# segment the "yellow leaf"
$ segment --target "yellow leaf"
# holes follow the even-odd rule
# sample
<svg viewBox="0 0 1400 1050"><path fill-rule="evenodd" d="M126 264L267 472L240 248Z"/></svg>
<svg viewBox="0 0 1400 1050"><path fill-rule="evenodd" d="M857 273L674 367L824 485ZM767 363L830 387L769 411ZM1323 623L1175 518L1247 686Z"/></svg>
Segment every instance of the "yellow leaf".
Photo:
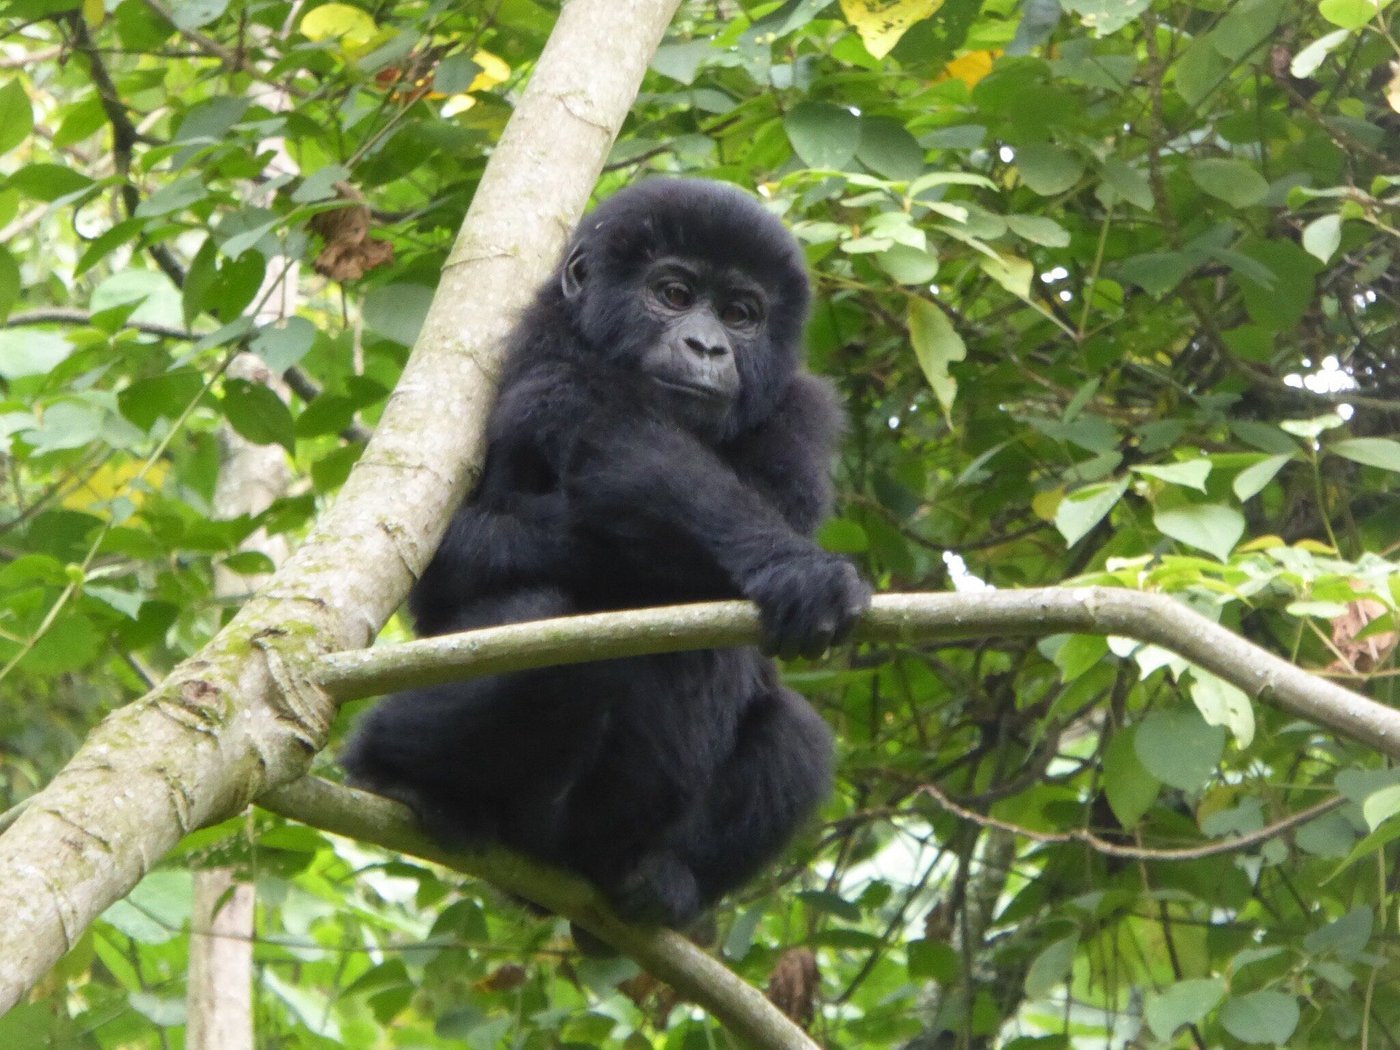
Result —
<svg viewBox="0 0 1400 1050"><path fill-rule="evenodd" d="M511 69L507 63L496 55L485 50L478 50L473 56L472 61L481 69L468 87L469 92L488 90L508 79Z"/></svg>
<svg viewBox="0 0 1400 1050"><path fill-rule="evenodd" d="M930 17L942 6L943 0L841 0L841 8L848 22L856 29L869 53L876 58L883 58L890 52L909 28L918 22Z"/></svg>
<svg viewBox="0 0 1400 1050"><path fill-rule="evenodd" d="M1039 491L1032 497L1031 508L1036 517L1047 522L1054 522L1058 508L1066 493L1064 485L1053 489Z"/></svg>
<svg viewBox="0 0 1400 1050"><path fill-rule="evenodd" d="M348 4L328 3L315 8L306 14L300 22L300 31L311 41L338 40L348 52L365 47L376 35L378 28L373 18L367 13Z"/></svg>
<svg viewBox="0 0 1400 1050"><path fill-rule="evenodd" d="M1286 547L1287 543L1279 536L1270 534L1253 539L1241 545L1236 549L1240 553L1245 553L1257 551L1265 551L1279 547Z"/></svg>
<svg viewBox="0 0 1400 1050"><path fill-rule="evenodd" d="M1400 113L1400 62L1392 62L1390 66L1393 75L1386 88L1385 94L1387 102L1394 111Z"/></svg>
<svg viewBox="0 0 1400 1050"><path fill-rule="evenodd" d="M159 488L168 470L168 465L158 461L147 471L141 484L131 485L141 471L142 461L126 460L119 462L107 461L99 466L74 490L65 495L61 504L69 510L99 512L104 509L102 505L119 496L125 497L136 508L140 509L150 490Z"/></svg>
<svg viewBox="0 0 1400 1050"><path fill-rule="evenodd" d="M1033 265L1027 260L1013 255L999 254L994 257L979 257L978 262L982 269L999 284L1011 293L1024 300L1029 300L1032 279L1034 275Z"/></svg>
<svg viewBox="0 0 1400 1050"><path fill-rule="evenodd" d="M942 407L945 417L949 417L956 396L957 380L948 372L949 364L966 360L966 345L945 314L937 305L920 298L911 297L909 302L908 323L911 343L919 365Z"/></svg>
<svg viewBox="0 0 1400 1050"><path fill-rule="evenodd" d="M995 59L1001 52L990 50L979 50L966 53L949 62L938 80L958 79L965 83L969 88L974 86L990 72Z"/></svg>
<svg viewBox="0 0 1400 1050"><path fill-rule="evenodd" d="M96 28L104 22L106 15L104 0L82 0L81 9L82 18L89 26Z"/></svg>
<svg viewBox="0 0 1400 1050"><path fill-rule="evenodd" d="M1300 549L1312 553L1330 556L1334 556L1338 553L1335 548L1321 541L1305 538L1296 542L1293 546L1296 549Z"/></svg>

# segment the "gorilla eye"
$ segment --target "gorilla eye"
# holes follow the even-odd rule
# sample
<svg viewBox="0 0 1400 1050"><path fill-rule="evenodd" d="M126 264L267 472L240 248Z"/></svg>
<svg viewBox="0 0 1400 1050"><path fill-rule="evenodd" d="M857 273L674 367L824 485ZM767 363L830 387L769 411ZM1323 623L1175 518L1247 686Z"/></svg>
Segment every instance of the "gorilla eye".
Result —
<svg viewBox="0 0 1400 1050"><path fill-rule="evenodd" d="M667 306L676 310L686 310L694 304L694 296L690 288L682 282L672 280L665 282L656 288L656 296Z"/></svg>
<svg viewBox="0 0 1400 1050"><path fill-rule="evenodd" d="M720 318L726 326L737 328L752 326L758 322L758 313L756 309L746 302L736 300L726 304L721 313Z"/></svg>

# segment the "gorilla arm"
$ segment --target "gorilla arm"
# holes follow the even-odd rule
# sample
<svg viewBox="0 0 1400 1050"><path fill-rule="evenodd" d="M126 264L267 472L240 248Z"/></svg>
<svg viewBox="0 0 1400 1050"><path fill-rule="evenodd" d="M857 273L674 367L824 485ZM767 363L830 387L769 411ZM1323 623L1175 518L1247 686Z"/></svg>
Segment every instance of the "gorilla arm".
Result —
<svg viewBox="0 0 1400 1050"><path fill-rule="evenodd" d="M826 503L820 496L809 509L788 487L807 481L824 494L824 466L812 471L812 435L780 423L756 432L756 447L771 458L772 470L748 484L713 448L680 428L632 413L615 420L599 406L579 405L577 419L588 418L562 477L572 516L596 528L613 529L631 545L645 549L649 539L681 535L737 593L759 604L767 648L783 656L819 655L846 635L869 603L870 591L849 562L822 550L793 526ZM778 479L780 469L805 465L786 484Z"/></svg>
<svg viewBox="0 0 1400 1050"><path fill-rule="evenodd" d="M739 436L723 449L724 458L732 463L740 478L766 498L798 533L809 536L831 511L832 489L828 462L841 428L842 416L829 383L809 374L798 374L771 416L756 428Z"/></svg>

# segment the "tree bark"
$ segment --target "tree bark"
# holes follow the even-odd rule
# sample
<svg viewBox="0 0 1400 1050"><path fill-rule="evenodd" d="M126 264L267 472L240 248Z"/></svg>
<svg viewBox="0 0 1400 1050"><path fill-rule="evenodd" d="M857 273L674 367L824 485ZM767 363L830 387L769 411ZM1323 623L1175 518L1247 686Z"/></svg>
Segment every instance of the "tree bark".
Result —
<svg viewBox="0 0 1400 1050"><path fill-rule="evenodd" d="M1390 756L1400 758L1400 712L1286 662L1164 595L1101 587L1064 587L980 592L878 595L855 631L854 640L908 644L1000 637L1039 637L1068 632L1128 637L1165 648L1241 689L1247 696L1319 725ZM635 655L756 644L759 639L759 613L749 602L729 601L587 615L502 626L378 648L331 654L322 659L318 679L325 690L344 700L493 673Z"/></svg>
<svg viewBox="0 0 1400 1050"><path fill-rule="evenodd" d="M109 904L123 895L187 832L235 813L261 792L301 775L327 738L336 705L309 677L319 653L367 645L432 553L450 509L477 475L486 407L493 395L502 339L533 288L543 279L581 211L677 0L570 0L561 16L480 184L414 353L362 460L305 544L218 636L147 696L104 719L57 778L34 798L0 840L0 1013L16 1003Z"/></svg>

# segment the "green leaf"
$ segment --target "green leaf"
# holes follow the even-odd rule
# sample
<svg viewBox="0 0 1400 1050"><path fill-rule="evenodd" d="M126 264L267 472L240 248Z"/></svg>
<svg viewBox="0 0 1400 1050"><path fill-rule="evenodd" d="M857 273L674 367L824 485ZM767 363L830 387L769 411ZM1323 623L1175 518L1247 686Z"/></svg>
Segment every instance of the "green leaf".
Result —
<svg viewBox="0 0 1400 1050"><path fill-rule="evenodd" d="M203 177L191 174L164 185L139 203L135 212L136 217L146 218L170 214L184 209L207 196L209 191Z"/></svg>
<svg viewBox="0 0 1400 1050"><path fill-rule="evenodd" d="M1245 531L1245 521L1242 515L1232 508L1214 504L1193 504L1171 508L1155 510L1154 523L1163 534L1195 548L1205 551L1225 562Z"/></svg>
<svg viewBox="0 0 1400 1050"><path fill-rule="evenodd" d="M1078 15L1085 26L1092 29L1096 36L1104 36L1115 32L1134 21L1150 4L1150 0L1063 0L1066 10Z"/></svg>
<svg viewBox="0 0 1400 1050"><path fill-rule="evenodd" d="M911 298L909 302L908 320L911 342L919 365L940 403L946 417L950 414L957 391L957 383L948 370L951 363L964 360L966 356L965 344L943 311L932 303L920 298Z"/></svg>
<svg viewBox="0 0 1400 1050"><path fill-rule="evenodd" d="M1085 486L1070 493L1060 502L1056 510L1054 524L1065 540L1068 546L1073 546L1106 516L1119 501L1127 490L1129 482L1125 479Z"/></svg>
<svg viewBox="0 0 1400 1050"><path fill-rule="evenodd" d="M1186 49L1174 65L1173 71L1176 91L1187 104L1193 108L1203 101L1225 81L1232 66L1215 48L1206 34L1193 41Z"/></svg>
<svg viewBox="0 0 1400 1050"><path fill-rule="evenodd" d="M1029 215L1013 215L1005 216L1006 224L1012 232L1030 242L1049 247L1064 247L1070 245L1070 234L1058 223L1048 217Z"/></svg>
<svg viewBox="0 0 1400 1050"><path fill-rule="evenodd" d="M0 378L13 380L27 376L47 374L74 351L74 345L57 332L31 328L0 329Z"/></svg>
<svg viewBox="0 0 1400 1050"><path fill-rule="evenodd" d="M1321 0L1318 6L1318 11L1326 20L1347 30L1354 30L1366 25L1377 16L1382 7L1386 6L1386 0Z"/></svg>
<svg viewBox="0 0 1400 1050"><path fill-rule="evenodd" d="M1115 157L1107 157L1100 163L1104 181L1117 195L1140 209L1151 210L1154 202L1149 180L1146 175Z"/></svg>
<svg viewBox="0 0 1400 1050"><path fill-rule="evenodd" d="M1118 267L1118 274L1123 281L1136 284L1153 297L1160 297L1173 289L1185 278L1192 268L1192 262L1184 252L1155 252L1136 255L1124 260Z"/></svg>
<svg viewBox="0 0 1400 1050"><path fill-rule="evenodd" d="M433 296L433 289L422 285L408 284L389 284L375 287L366 295L363 308L363 316L366 327L391 340L410 347L415 343Z"/></svg>
<svg viewBox="0 0 1400 1050"><path fill-rule="evenodd" d="M1241 471L1233 481L1232 486L1235 495L1242 503L1261 492L1286 464L1292 460L1294 456L1281 454L1266 457Z"/></svg>
<svg viewBox="0 0 1400 1050"><path fill-rule="evenodd" d="M1184 979L1148 998L1145 1008L1145 1020L1159 1040L1168 1041L1181 1026L1199 1023L1223 998L1226 984L1219 978Z"/></svg>
<svg viewBox="0 0 1400 1050"><path fill-rule="evenodd" d="M875 255L875 262L899 284L927 286L936 275L939 267L939 261L936 256L926 250L896 243Z"/></svg>
<svg viewBox="0 0 1400 1050"><path fill-rule="evenodd" d="M1028 969L1025 979L1026 994L1032 998L1038 998L1047 994L1063 982L1069 976L1078 946L1078 935L1075 934L1052 943L1038 954Z"/></svg>
<svg viewBox="0 0 1400 1050"><path fill-rule="evenodd" d="M977 260L981 268L1001 286L1017 297L1027 301L1030 297L1030 289L1034 274L1034 268L1030 261L1014 256L999 253L995 257L981 256Z"/></svg>
<svg viewBox="0 0 1400 1050"><path fill-rule="evenodd" d="M651 62L651 68L662 75L688 86L693 83L700 67L706 58L716 54L716 49L707 37L678 43L664 44L656 50Z"/></svg>
<svg viewBox="0 0 1400 1050"><path fill-rule="evenodd" d="M1341 216L1334 213L1317 218L1304 227L1301 238L1304 249L1323 263L1328 262L1339 246L1341 231Z"/></svg>
<svg viewBox="0 0 1400 1050"><path fill-rule="evenodd" d="M924 171L924 149L900 121L886 117L861 117L860 136L855 156L867 168L890 179L905 181L917 178Z"/></svg>
<svg viewBox="0 0 1400 1050"><path fill-rule="evenodd" d="M1241 271L1234 276L1238 282L1250 317L1257 323L1278 332L1291 332L1300 322L1314 301L1315 279L1322 265L1299 245L1291 241L1272 240L1248 244L1241 249L1243 254L1266 266L1274 278L1269 282L1255 281Z"/></svg>
<svg viewBox="0 0 1400 1050"><path fill-rule="evenodd" d="M1287 1043L1298 1025L1300 1012L1297 1000L1292 996L1268 989L1230 998L1221 1010L1220 1021L1228 1033L1246 1043L1283 1045Z"/></svg>
<svg viewBox="0 0 1400 1050"><path fill-rule="evenodd" d="M327 164L304 178L290 196L295 203L308 203L333 199L336 195L335 182L350 180L351 174L347 168L337 164Z"/></svg>
<svg viewBox="0 0 1400 1050"><path fill-rule="evenodd" d="M1104 793L1115 816L1124 828L1133 828L1155 801L1161 788L1161 782L1147 771L1137 756L1134 745L1137 726L1129 726L1113 736L1104 753L1102 770Z"/></svg>
<svg viewBox="0 0 1400 1050"><path fill-rule="evenodd" d="M1084 163L1078 156L1062 148L1047 142L1030 142L1015 148L1015 164L1026 186L1041 196L1050 196L1064 192L1073 186L1084 173Z"/></svg>
<svg viewBox="0 0 1400 1050"><path fill-rule="evenodd" d="M26 433L25 438L39 453L78 448L95 441L101 435L106 413L100 406L77 398L70 398L53 403L45 410L39 427Z"/></svg>
<svg viewBox="0 0 1400 1050"><path fill-rule="evenodd" d="M1232 6L1209 35L1210 43L1230 62L1241 62L1277 31L1283 4L1280 0L1242 0Z"/></svg>
<svg viewBox="0 0 1400 1050"><path fill-rule="evenodd" d="M1255 204L1262 200L1268 192L1268 183L1254 167L1245 161L1236 159L1208 158L1191 162L1188 167L1191 177L1202 190L1225 201L1233 207L1242 208Z"/></svg>
<svg viewBox="0 0 1400 1050"><path fill-rule="evenodd" d="M180 0L171 6L171 20L176 27L186 32L200 28L218 19L226 11L230 0Z"/></svg>
<svg viewBox="0 0 1400 1050"><path fill-rule="evenodd" d="M1375 917L1372 908L1366 905L1358 905L1334 921L1306 935L1302 943L1305 951L1314 956L1327 954L1334 955L1345 961L1355 961L1362 955L1370 941L1374 929Z"/></svg>
<svg viewBox="0 0 1400 1050"><path fill-rule="evenodd" d="M1062 682L1068 683L1078 678L1108 657L1108 647L1106 639L1100 635L1078 634L1069 636L1055 652L1053 661L1060 670Z"/></svg>
<svg viewBox="0 0 1400 1050"><path fill-rule="evenodd" d="M0 245L0 323L7 317L21 290L21 276L18 264L8 249Z"/></svg>
<svg viewBox="0 0 1400 1050"><path fill-rule="evenodd" d="M1285 420L1279 423L1279 428L1287 433L1309 440L1314 440L1327 430L1339 428L1346 423L1337 413L1326 413L1319 416L1304 420Z"/></svg>
<svg viewBox="0 0 1400 1050"><path fill-rule="evenodd" d="M1368 795L1362 806L1362 814L1369 828L1374 831L1397 813L1400 813L1400 784L1382 788Z"/></svg>
<svg viewBox="0 0 1400 1050"><path fill-rule="evenodd" d="M148 432L159 417L174 419L180 415L204 388L204 377L193 368L181 368L163 374L135 381L117 393L118 407L124 417Z"/></svg>
<svg viewBox="0 0 1400 1050"><path fill-rule="evenodd" d="M85 189L94 185L93 180L80 172L65 165L45 163L25 165L9 177L9 185L31 199L52 202Z"/></svg>
<svg viewBox="0 0 1400 1050"><path fill-rule="evenodd" d="M445 56L433 73L433 85L436 92L446 95L456 95L466 92L482 69L470 56L464 53Z"/></svg>
<svg viewBox="0 0 1400 1050"><path fill-rule="evenodd" d="M906 949L909 977L916 979L932 979L944 984L951 984L961 971L961 957L952 946L942 941L927 939L910 941Z"/></svg>
<svg viewBox="0 0 1400 1050"><path fill-rule="evenodd" d="M1223 754L1226 734L1222 727L1208 725L1195 709L1175 708L1155 711L1147 716L1139 726L1134 741L1135 752L1145 768L1164 784L1193 793L1204 785L1215 771Z"/></svg>
<svg viewBox="0 0 1400 1050"><path fill-rule="evenodd" d="M1387 438L1353 438L1337 441L1326 446L1327 450L1332 453L1361 464L1396 472L1400 472L1400 441Z"/></svg>
<svg viewBox="0 0 1400 1050"><path fill-rule="evenodd" d="M279 444L291 452L295 443L295 427L290 411L277 395L265 385L238 379L230 379L224 385L223 408L227 419L235 431L255 444Z"/></svg>
<svg viewBox="0 0 1400 1050"><path fill-rule="evenodd" d="M784 128L794 151L808 168L844 170L855 156L861 142L861 119L848 108L819 102L805 101L792 108L784 120Z"/></svg>
<svg viewBox="0 0 1400 1050"><path fill-rule="evenodd" d="M1311 855L1326 858L1341 858L1347 856L1357 841L1357 834L1350 821L1340 813L1332 812L1310 821L1295 832L1294 841L1299 849Z"/></svg>
<svg viewBox="0 0 1400 1050"><path fill-rule="evenodd" d="M848 518L837 517L830 519L821 526L817 538L822 547L836 553L852 554L862 552L868 549L869 541L866 531L860 524Z"/></svg>
<svg viewBox="0 0 1400 1050"><path fill-rule="evenodd" d="M271 325L259 329L251 344L252 351L262 358L269 368L279 374L298 362L310 349L316 337L316 328L309 320L299 317L291 317L281 324Z"/></svg>
<svg viewBox="0 0 1400 1050"><path fill-rule="evenodd" d="M11 80L0 89L0 153L4 153L20 144L33 132L33 111L29 98L20 80L16 78Z"/></svg>
<svg viewBox="0 0 1400 1050"><path fill-rule="evenodd" d="M1191 696L1195 706L1209 725L1226 727L1230 730L1239 748L1247 748L1252 741L1255 730L1255 721L1253 708L1248 696L1240 689L1210 673L1198 668L1192 668Z"/></svg>
<svg viewBox="0 0 1400 1050"><path fill-rule="evenodd" d="M1204 492L1206 481L1213 467L1209 460L1202 458L1189 461L1169 464L1136 466L1132 468L1135 472L1175 485L1192 488Z"/></svg>

